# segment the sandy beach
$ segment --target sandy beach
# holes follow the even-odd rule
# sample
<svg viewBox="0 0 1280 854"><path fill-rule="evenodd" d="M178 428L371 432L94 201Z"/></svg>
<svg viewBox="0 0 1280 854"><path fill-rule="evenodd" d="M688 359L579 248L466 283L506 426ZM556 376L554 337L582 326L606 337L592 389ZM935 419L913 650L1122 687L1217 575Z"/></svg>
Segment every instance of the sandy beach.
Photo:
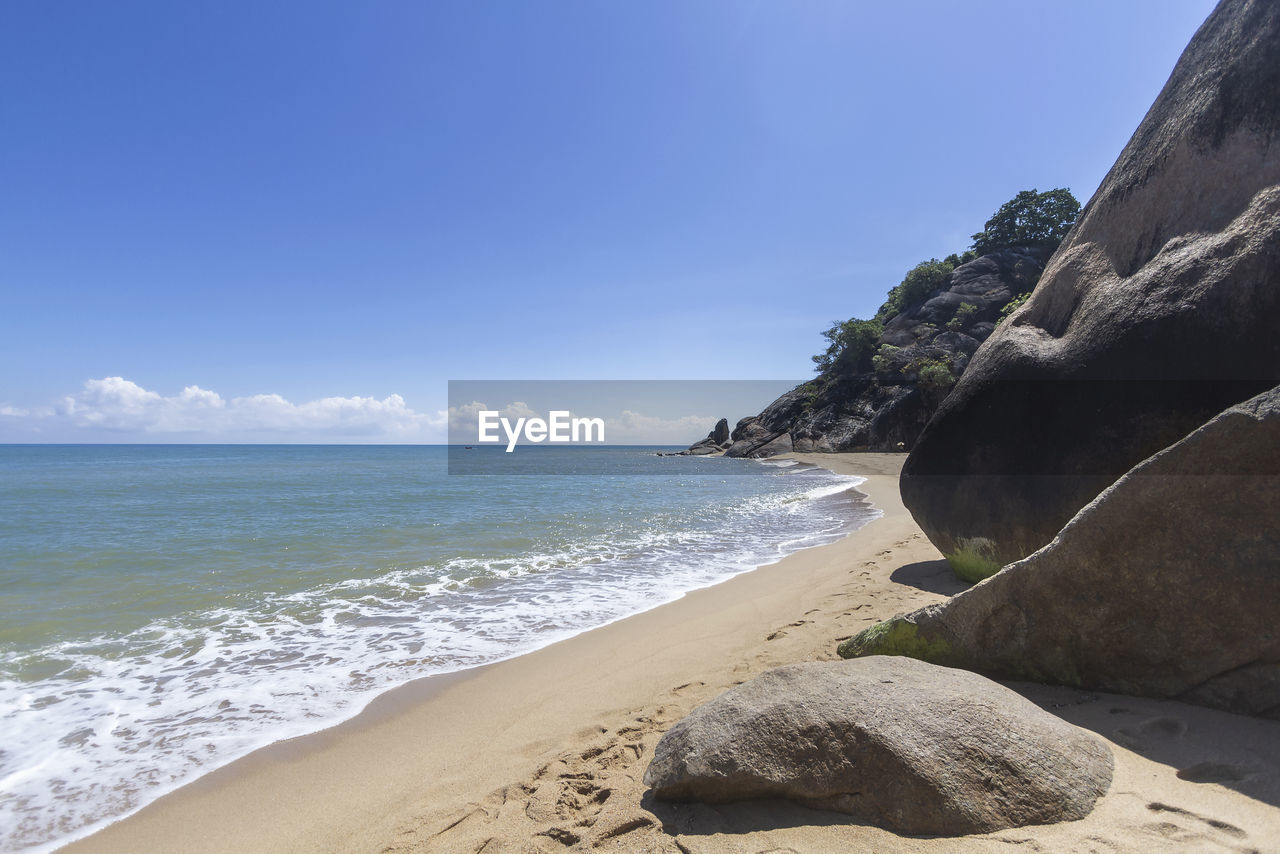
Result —
<svg viewBox="0 0 1280 854"><path fill-rule="evenodd" d="M840 473L867 477L861 489L884 515L840 542L807 550L674 602L523 656L457 675L426 679L384 695L346 725L263 749L163 798L136 814L61 850L72 852L531 852L577 850L658 852L1005 851L1280 851L1280 722L1246 718L1177 703L1011 683L1012 687L1051 712L1108 740L1117 764L1111 790L1084 821L950 839L903 838L837 814L778 803L750 802L718 807L653 803L640 780L662 732L697 705L777 664L833 659L838 641L881 619L942 599L963 588L899 502L897 478L904 454L793 455Z"/></svg>

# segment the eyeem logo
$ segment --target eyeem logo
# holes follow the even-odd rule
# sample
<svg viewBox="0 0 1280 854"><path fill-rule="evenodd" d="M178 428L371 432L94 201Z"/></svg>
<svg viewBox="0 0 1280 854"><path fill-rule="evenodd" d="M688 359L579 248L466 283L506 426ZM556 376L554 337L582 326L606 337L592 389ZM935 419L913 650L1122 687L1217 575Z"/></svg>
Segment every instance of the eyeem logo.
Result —
<svg viewBox="0 0 1280 854"><path fill-rule="evenodd" d="M586 418L572 417L568 410L550 410L548 419L518 417L514 424L495 410L480 410L478 414L478 443L498 443L504 440L498 435L499 426L506 433L506 452L511 453L520 440L522 434L526 441L536 443L547 441L554 443L585 442L604 442L604 422L602 418Z"/></svg>

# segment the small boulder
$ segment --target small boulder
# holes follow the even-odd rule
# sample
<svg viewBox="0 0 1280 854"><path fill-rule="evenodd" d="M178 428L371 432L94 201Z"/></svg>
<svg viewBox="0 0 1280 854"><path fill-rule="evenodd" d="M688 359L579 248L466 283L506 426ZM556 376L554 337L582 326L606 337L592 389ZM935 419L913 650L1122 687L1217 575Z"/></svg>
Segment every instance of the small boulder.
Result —
<svg viewBox="0 0 1280 854"><path fill-rule="evenodd" d="M782 798L849 814L900 833L949 836L1084 818L1109 787L1113 768L1111 752L1100 739L1057 718L1012 691L979 675L899 657L879 657L850 661L802 663L773 669L697 708L663 736L643 780L659 799L719 802L763 798Z"/></svg>

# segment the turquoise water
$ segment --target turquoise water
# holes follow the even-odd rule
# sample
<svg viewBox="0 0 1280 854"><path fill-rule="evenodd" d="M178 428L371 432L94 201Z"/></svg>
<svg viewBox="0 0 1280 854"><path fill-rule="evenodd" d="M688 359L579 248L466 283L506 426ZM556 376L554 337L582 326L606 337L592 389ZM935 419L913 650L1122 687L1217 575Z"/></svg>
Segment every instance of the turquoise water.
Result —
<svg viewBox="0 0 1280 854"><path fill-rule="evenodd" d="M679 597L807 546L835 540L875 516L849 478L790 463L661 457L644 448L556 448L606 475L449 476L442 446L24 446L0 447L0 850L46 850L139 807L183 782L272 741L321 728L353 715L376 693L421 676L448 672L516 655Z"/></svg>

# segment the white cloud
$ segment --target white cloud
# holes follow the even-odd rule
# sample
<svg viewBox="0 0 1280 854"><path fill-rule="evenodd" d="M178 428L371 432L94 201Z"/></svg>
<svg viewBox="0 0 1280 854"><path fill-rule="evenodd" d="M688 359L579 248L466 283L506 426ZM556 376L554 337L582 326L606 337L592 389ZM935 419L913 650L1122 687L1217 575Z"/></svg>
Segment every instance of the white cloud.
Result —
<svg viewBox="0 0 1280 854"><path fill-rule="evenodd" d="M98 441L414 443L434 444L449 441L449 430L458 442L474 441L479 410L495 409L512 423L517 419L549 416L521 400L498 407L475 401L435 412L415 412L398 393L381 399L361 396L323 398L295 403L276 393L226 398L215 391L191 384L172 396L144 388L133 381L117 376L87 380L76 394L67 395L47 407L22 407L0 403L0 441ZM663 418L626 410L616 414L590 413L604 416L606 444L687 445L707 435L717 420L714 416L697 415Z"/></svg>
<svg viewBox="0 0 1280 854"><path fill-rule="evenodd" d="M646 415L625 409L621 415L605 419L606 435L608 444L688 445L707 436L714 427L718 420L715 416L691 415L673 418L663 418Z"/></svg>
<svg viewBox="0 0 1280 854"><path fill-rule="evenodd" d="M192 385L169 397L120 377L87 380L80 392L64 397L49 410L24 410L6 406L0 412L6 426L46 435L70 432L80 434L136 434L148 438L162 438L234 441L340 441L439 442L444 440L445 413L419 413L410 408L398 393L379 400L372 397L329 397L296 404L277 394L263 394L226 399L214 391Z"/></svg>
<svg viewBox="0 0 1280 854"><path fill-rule="evenodd" d="M447 412L448 430L451 441L456 443L476 440L478 429L479 415L480 411L492 411L494 408L478 401L473 401L467 404L449 406ZM507 418L512 424L519 418L545 417L522 401L515 401L498 410L500 417Z"/></svg>

